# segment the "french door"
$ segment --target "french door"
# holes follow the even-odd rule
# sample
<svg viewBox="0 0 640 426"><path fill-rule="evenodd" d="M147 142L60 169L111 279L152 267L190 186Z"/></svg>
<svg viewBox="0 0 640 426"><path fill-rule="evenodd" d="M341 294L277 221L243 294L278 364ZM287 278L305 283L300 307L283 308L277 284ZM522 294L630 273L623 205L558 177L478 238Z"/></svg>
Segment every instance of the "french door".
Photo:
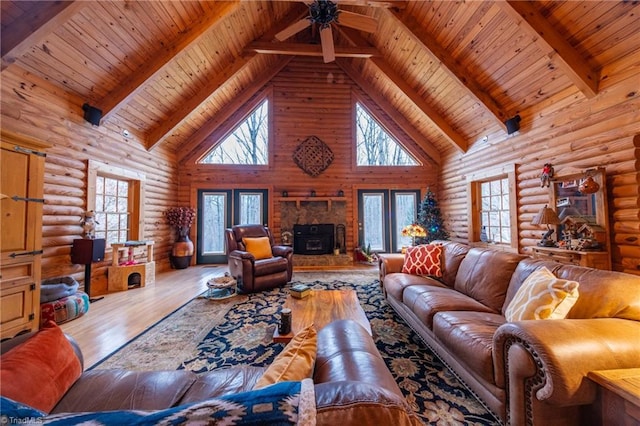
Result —
<svg viewBox="0 0 640 426"><path fill-rule="evenodd" d="M201 264L214 263L227 263L227 258L225 236L225 230L236 224L266 224L268 219L268 191L264 189L249 189L235 190L229 189L217 190L209 190L203 189L198 191L198 212L197 263Z"/></svg>
<svg viewBox="0 0 640 426"><path fill-rule="evenodd" d="M369 247L374 252L400 252L403 246L411 245L411 237L402 237L401 233L403 227L416 221L420 200L420 190L406 190L369 189L358 191L358 206L359 224L358 237L360 247Z"/></svg>

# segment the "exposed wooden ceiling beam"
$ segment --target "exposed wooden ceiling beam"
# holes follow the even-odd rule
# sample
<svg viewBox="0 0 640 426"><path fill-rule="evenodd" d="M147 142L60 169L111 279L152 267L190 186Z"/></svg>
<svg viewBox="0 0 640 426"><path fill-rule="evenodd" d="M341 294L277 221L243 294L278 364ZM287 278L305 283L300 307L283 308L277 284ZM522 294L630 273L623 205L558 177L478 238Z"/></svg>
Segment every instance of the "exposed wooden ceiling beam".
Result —
<svg viewBox="0 0 640 426"><path fill-rule="evenodd" d="M245 51L264 54L281 55L306 56L323 57L322 47L317 44L295 43L282 43L260 42L253 42L246 46ZM379 55L379 52L373 47L335 46L335 57L369 58L373 56Z"/></svg>
<svg viewBox="0 0 640 426"><path fill-rule="evenodd" d="M365 6L381 8L394 8L403 9L407 6L408 0L332 0L339 5L360 6ZM302 2L307 3L311 3L311 0L299 0ZM281 1L290 2L293 0L269 0L272 1Z"/></svg>
<svg viewBox="0 0 640 426"><path fill-rule="evenodd" d="M238 72L250 65L251 61L257 56L253 53L237 59L227 66L223 72L217 73L213 78L209 80L206 86L198 90L198 94L182 104L178 110L174 112L172 116L165 120L158 126L150 132L147 141L147 150L151 150L163 141L192 114L196 112L199 108L209 100L213 94Z"/></svg>
<svg viewBox="0 0 640 426"><path fill-rule="evenodd" d="M215 117L209 120L192 135L180 148L178 155L178 160L181 164L190 159L194 159L209 147L205 148L200 147L203 141L220 126L226 122L242 105L246 103L276 75L294 58L287 56L282 58L269 69L262 71L259 78L255 80L240 93L235 97L232 103L216 113Z"/></svg>
<svg viewBox="0 0 640 426"><path fill-rule="evenodd" d="M382 95L375 91L370 90L371 86L363 77L361 72L353 65L351 61L344 59L337 59L336 64L364 91L401 129L415 141L429 158L439 165L441 162L441 157L439 151L431 145L420 142L424 140L424 135L420 134L410 122L403 116L397 112L396 108L391 105Z"/></svg>
<svg viewBox="0 0 640 426"><path fill-rule="evenodd" d="M434 37L422 30L421 26L414 17L401 14L402 13L396 11L384 10L382 13L392 19L395 26L401 27L413 40L417 44L429 52L439 60L442 68L447 74L451 78L459 83L462 87L466 88L469 95L473 97L491 113L492 113L503 130L506 131L506 126L504 122L509 117L499 104L473 79L468 76L463 66L456 60L441 46L438 43Z"/></svg>
<svg viewBox="0 0 640 426"><path fill-rule="evenodd" d="M2 54L0 70L3 70L28 51L32 46L37 45L49 34L65 23L74 15L89 3L82 1L68 1L64 2L40 2L43 6L37 6L39 10L30 12L29 19L18 19L10 25L2 29L1 50Z"/></svg>
<svg viewBox="0 0 640 426"><path fill-rule="evenodd" d="M203 16L197 24L192 25L187 32L173 43L165 48L146 64L145 68L135 71L113 91L100 100L95 105L103 111L103 120L106 120L115 114L144 89L146 83L159 76L166 65L173 61L195 44L218 24L224 18L238 9L240 2L233 2L222 2L216 3L217 7L212 15ZM145 7L142 2L139 7Z"/></svg>
<svg viewBox="0 0 640 426"><path fill-rule="evenodd" d="M468 148L468 144L465 138L451 127L441 114L439 113L416 92L382 57L371 57L368 62L372 64L381 72L401 91L413 102L415 106L423 112L446 139L462 152L466 152ZM351 44L363 46L369 43L357 32L353 30L338 26L340 32Z"/></svg>
<svg viewBox="0 0 640 426"><path fill-rule="evenodd" d="M560 35L550 22L546 20L534 4L529 1L506 1L502 0L497 2L505 12L511 16L517 23L532 35L532 40L564 72L587 98L594 98L598 93L600 74L584 60L570 43Z"/></svg>
<svg viewBox="0 0 640 426"><path fill-rule="evenodd" d="M178 127L201 105L205 103L212 95L239 71L249 64L256 54L255 52L246 52L243 57L234 61L222 72L217 74L203 89L198 92L199 96L192 98L177 111L167 120L150 132L147 138L147 149L150 150L154 148L168 137L173 130ZM280 23L274 26L262 36L266 40L272 40L277 32L278 32L293 20L298 19L302 11L300 7L294 7ZM217 12L217 17L221 12ZM302 7L304 8L306 13L306 7Z"/></svg>

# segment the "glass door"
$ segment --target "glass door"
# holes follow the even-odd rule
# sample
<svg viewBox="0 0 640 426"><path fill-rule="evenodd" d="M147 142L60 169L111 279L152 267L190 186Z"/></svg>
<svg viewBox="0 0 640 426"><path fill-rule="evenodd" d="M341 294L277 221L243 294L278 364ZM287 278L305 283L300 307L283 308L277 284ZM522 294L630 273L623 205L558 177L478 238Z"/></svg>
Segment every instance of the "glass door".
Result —
<svg viewBox="0 0 640 426"><path fill-rule="evenodd" d="M358 190L358 206L359 222L358 237L359 245L365 248L369 246L372 252L400 252L403 246L410 245L410 238L401 236L402 227L415 222L418 213L420 190L395 190L381 189L379 190Z"/></svg>
<svg viewBox="0 0 640 426"><path fill-rule="evenodd" d="M198 190L198 226L197 249L197 264L221 264L227 262L227 257L225 235L225 230L236 224L266 224L268 216L268 191L263 189L249 190Z"/></svg>

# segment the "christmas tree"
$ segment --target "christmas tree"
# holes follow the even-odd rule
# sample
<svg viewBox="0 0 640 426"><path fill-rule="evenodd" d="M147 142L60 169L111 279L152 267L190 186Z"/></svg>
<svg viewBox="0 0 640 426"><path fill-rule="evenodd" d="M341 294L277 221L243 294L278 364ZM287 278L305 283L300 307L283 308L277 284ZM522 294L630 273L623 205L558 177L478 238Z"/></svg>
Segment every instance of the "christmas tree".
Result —
<svg viewBox="0 0 640 426"><path fill-rule="evenodd" d="M418 219L417 223L423 226L427 232L427 236L421 239L420 243L428 243L435 240L448 240L450 234L444 229L442 216L433 192L428 187L425 197L420 205Z"/></svg>

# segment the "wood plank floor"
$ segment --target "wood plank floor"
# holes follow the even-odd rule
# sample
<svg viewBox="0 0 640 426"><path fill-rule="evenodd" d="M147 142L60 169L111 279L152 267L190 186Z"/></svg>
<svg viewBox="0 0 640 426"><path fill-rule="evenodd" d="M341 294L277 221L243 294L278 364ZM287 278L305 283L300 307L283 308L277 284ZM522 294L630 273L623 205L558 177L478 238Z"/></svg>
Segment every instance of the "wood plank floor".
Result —
<svg viewBox="0 0 640 426"><path fill-rule="evenodd" d="M155 283L143 287L106 295L103 299L93 302L87 314L70 322L60 325L64 332L72 336L78 343L83 351L85 368L90 367L166 316L173 312L207 289L206 282L213 277L222 276L227 270L227 265L213 266L194 266L181 270L173 270L157 273ZM355 270L369 270L378 268L373 266L355 264L348 267L303 267L293 269L302 271Z"/></svg>

